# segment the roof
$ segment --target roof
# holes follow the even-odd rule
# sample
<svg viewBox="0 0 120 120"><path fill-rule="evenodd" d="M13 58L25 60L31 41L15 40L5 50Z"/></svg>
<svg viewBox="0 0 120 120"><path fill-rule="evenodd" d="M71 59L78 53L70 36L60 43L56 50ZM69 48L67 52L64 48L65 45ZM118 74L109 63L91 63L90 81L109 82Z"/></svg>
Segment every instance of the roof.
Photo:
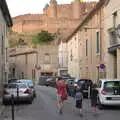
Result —
<svg viewBox="0 0 120 120"><path fill-rule="evenodd" d="M14 54L10 54L9 57L13 57L23 55L30 54L34 54L38 52L36 51L27 51L26 52L16 53Z"/></svg>
<svg viewBox="0 0 120 120"><path fill-rule="evenodd" d="M98 2L95 6L88 14L87 16L86 14L86 16L78 26L73 32L69 37L68 35L68 39L67 37L66 42L69 41L70 38L83 26L85 22L87 22L89 19L90 18L96 13L96 11L100 9L103 4L104 4L106 0L100 0L100 2Z"/></svg>
<svg viewBox="0 0 120 120"><path fill-rule="evenodd" d="M0 0L0 7L2 11L4 18L9 28L10 27L13 25L11 17L9 11L6 1L7 0Z"/></svg>

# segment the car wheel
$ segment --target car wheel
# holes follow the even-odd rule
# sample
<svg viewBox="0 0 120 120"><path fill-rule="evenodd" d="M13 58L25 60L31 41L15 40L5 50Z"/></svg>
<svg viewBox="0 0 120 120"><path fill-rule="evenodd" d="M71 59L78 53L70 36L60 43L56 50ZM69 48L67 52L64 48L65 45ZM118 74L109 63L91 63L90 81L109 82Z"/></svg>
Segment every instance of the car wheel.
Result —
<svg viewBox="0 0 120 120"><path fill-rule="evenodd" d="M99 110L102 110L103 108L103 106L100 101L99 96L98 98L98 106Z"/></svg>

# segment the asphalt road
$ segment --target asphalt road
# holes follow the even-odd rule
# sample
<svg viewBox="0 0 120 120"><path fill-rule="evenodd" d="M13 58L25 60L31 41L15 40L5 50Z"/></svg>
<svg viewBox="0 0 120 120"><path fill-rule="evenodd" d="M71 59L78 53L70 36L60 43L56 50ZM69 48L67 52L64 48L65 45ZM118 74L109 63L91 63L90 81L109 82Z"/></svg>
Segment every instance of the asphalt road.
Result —
<svg viewBox="0 0 120 120"><path fill-rule="evenodd" d="M75 102L73 98L67 98L69 99L65 102L64 111L63 115L59 115L56 106L56 99L55 90L54 88L46 87L36 86L37 96L31 105L27 104L21 104L17 106L15 106L15 120L51 120L87 120L119 120L120 118L120 108L106 108L103 110L97 110L97 111L96 115L92 110L90 105L90 101L88 100L84 100L83 105L83 117L80 117L79 115L79 111L73 106L75 106ZM9 106L7 106L5 110L3 115L0 118L0 120L12 120L11 117L11 107Z"/></svg>

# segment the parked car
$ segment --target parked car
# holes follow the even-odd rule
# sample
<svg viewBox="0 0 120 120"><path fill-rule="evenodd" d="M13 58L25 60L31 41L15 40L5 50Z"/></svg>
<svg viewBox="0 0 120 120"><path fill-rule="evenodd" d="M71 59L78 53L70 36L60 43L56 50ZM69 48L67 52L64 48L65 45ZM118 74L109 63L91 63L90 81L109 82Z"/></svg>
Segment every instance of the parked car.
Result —
<svg viewBox="0 0 120 120"><path fill-rule="evenodd" d="M17 102L22 101L26 101L31 104L32 102L32 96L31 92L32 92L30 88L28 88L30 87L23 83L11 83L7 85L4 89L3 100L3 104L7 104L7 103L11 102L11 96L14 95L14 99L16 103L17 100ZM19 92L17 92L17 88L19 88L18 91ZM19 93L19 97L18 99L18 94L17 93Z"/></svg>
<svg viewBox="0 0 120 120"><path fill-rule="evenodd" d="M120 107L120 79L100 79L99 82L97 90L98 88L98 106L100 109L103 108L104 105L114 105L118 106L119 105Z"/></svg>
<svg viewBox="0 0 120 120"><path fill-rule="evenodd" d="M82 88L83 92L83 96L87 98L88 98L88 94L90 98L91 93L91 89L93 84L92 80L86 79L79 79L77 82L77 86L81 88Z"/></svg>
<svg viewBox="0 0 120 120"><path fill-rule="evenodd" d="M20 81L20 83L24 83L29 86L29 87L32 91L32 94L33 98L36 97L36 92L34 84L32 80L22 79L16 81L19 83Z"/></svg>
<svg viewBox="0 0 120 120"><path fill-rule="evenodd" d="M46 87L47 86L55 87L56 85L56 77L50 77L49 79L48 77L45 83Z"/></svg>
<svg viewBox="0 0 120 120"><path fill-rule="evenodd" d="M39 83L38 84L42 86L45 86L46 80L51 76L40 76L39 81Z"/></svg>

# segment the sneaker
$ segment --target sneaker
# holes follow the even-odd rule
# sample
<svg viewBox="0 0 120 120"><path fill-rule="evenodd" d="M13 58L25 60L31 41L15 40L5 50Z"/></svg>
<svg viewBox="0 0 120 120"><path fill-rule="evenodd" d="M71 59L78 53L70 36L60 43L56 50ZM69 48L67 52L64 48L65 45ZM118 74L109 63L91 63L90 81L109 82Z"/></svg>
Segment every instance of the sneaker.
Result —
<svg viewBox="0 0 120 120"><path fill-rule="evenodd" d="M80 113L80 117L83 117L83 115L84 114Z"/></svg>
<svg viewBox="0 0 120 120"><path fill-rule="evenodd" d="M63 113L62 108L59 109L59 114L62 115Z"/></svg>

